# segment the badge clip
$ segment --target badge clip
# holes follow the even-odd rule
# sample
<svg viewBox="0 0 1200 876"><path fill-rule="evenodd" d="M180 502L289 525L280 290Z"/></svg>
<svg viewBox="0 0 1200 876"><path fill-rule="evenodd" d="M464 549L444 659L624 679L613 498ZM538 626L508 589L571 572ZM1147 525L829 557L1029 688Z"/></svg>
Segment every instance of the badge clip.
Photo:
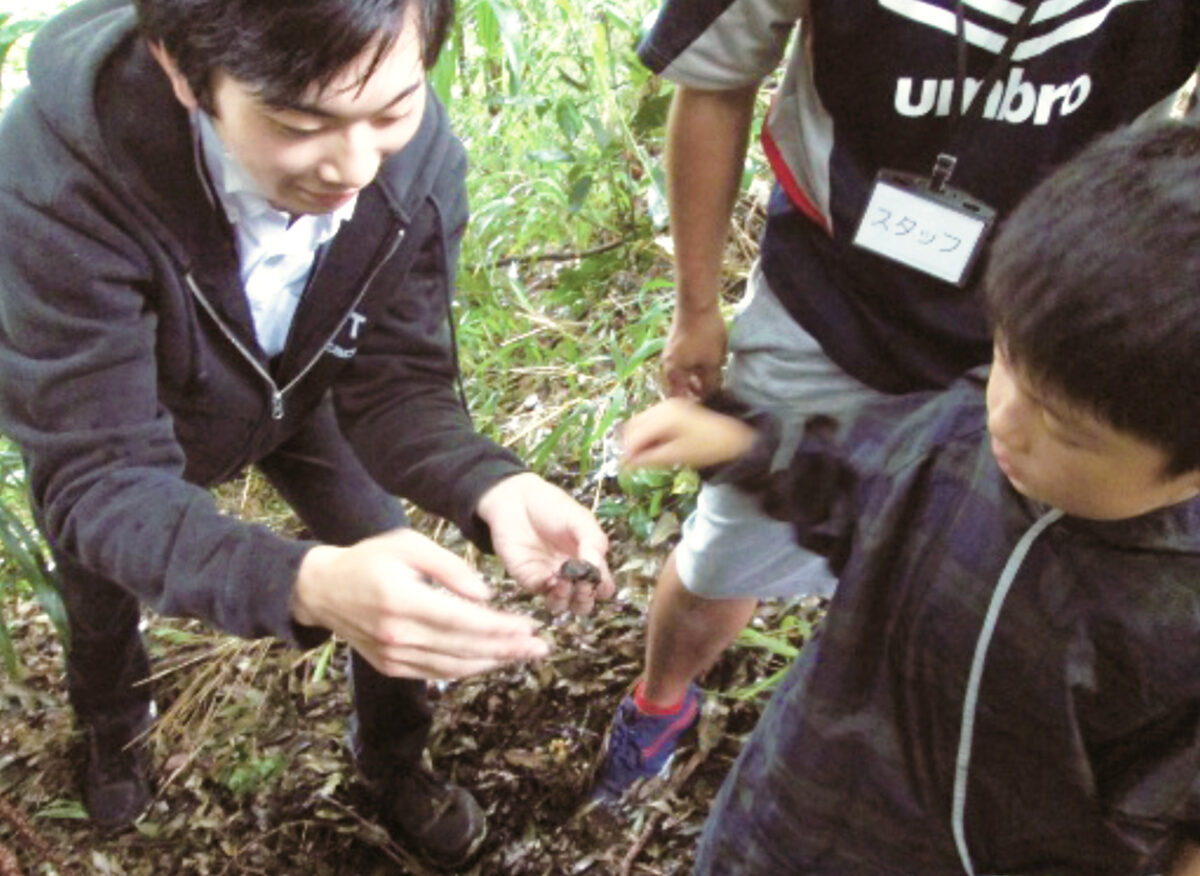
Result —
<svg viewBox="0 0 1200 876"><path fill-rule="evenodd" d="M931 191L937 193L943 193L953 173L957 163L957 158L953 155L946 153L939 153L932 172L929 185Z"/></svg>

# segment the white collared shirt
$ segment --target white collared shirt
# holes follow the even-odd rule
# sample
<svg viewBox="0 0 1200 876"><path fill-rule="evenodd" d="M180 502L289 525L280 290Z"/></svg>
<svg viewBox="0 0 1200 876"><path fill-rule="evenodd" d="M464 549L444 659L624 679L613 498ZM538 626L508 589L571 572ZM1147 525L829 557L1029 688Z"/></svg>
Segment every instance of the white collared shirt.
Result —
<svg viewBox="0 0 1200 876"><path fill-rule="evenodd" d="M249 303L257 339L264 352L270 357L282 352L297 307L319 248L335 235L343 222L353 214L357 196L331 213L293 216L271 206L245 170L224 148L209 116L201 111L195 115L203 158L217 196L235 233L242 284Z"/></svg>

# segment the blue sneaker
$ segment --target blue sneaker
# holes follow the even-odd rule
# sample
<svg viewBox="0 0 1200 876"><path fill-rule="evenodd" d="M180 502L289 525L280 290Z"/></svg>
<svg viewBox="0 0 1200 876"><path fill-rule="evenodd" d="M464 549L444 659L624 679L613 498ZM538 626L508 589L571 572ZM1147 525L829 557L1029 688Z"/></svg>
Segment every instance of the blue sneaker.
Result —
<svg viewBox="0 0 1200 876"><path fill-rule="evenodd" d="M609 731L602 760L591 795L591 800L611 801L618 799L639 780L651 778L663 772L669 763L683 734L696 723L704 696L695 684L691 684L678 711L668 715L645 714L638 709L632 693L622 700Z"/></svg>

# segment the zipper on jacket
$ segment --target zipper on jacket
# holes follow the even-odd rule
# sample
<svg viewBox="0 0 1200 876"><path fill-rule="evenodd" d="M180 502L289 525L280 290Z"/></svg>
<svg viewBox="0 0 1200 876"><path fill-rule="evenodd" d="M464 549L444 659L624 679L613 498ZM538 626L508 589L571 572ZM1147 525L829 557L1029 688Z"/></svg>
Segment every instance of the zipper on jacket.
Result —
<svg viewBox="0 0 1200 876"><path fill-rule="evenodd" d="M965 805L979 691L986 657L1000 612L1016 577L1032 545L1045 530L1064 515L1060 509L1052 509L1039 518L1022 536L1010 554L991 597L977 641L969 673L964 699L952 795L951 828L964 873L968 876L977 876L965 837Z"/></svg>
<svg viewBox="0 0 1200 876"><path fill-rule="evenodd" d="M284 418L285 411L284 396L306 376L321 358L326 348L337 336L345 322L345 316L337 322L337 326L321 346L313 357L285 387L279 387L272 376L253 353L236 336L226 325L202 291L190 272L185 275L185 279L192 293L216 324L224 336L253 368L266 383L270 394L270 413L272 420L278 421ZM406 229L400 228L385 254L377 260L348 309L348 313L353 311L361 302L368 288L385 264L392 256L405 238Z"/></svg>
<svg viewBox="0 0 1200 876"><path fill-rule="evenodd" d="M284 412L282 391L278 388L269 372L225 324L198 286L190 272L185 275L185 279L192 293L216 324L224 336L265 381L271 394L271 415L274 420L282 419Z"/></svg>
<svg viewBox="0 0 1200 876"><path fill-rule="evenodd" d="M384 265L394 254L406 236L406 229L400 228L397 232L395 238L384 255L380 258L376 262L347 311L347 315L355 310L365 296L367 290ZM282 417L283 403L283 395L301 381L320 359L328 346L337 336L345 322L345 315L338 323L334 330L322 344L314 356L287 385L277 391L279 410L278 419Z"/></svg>

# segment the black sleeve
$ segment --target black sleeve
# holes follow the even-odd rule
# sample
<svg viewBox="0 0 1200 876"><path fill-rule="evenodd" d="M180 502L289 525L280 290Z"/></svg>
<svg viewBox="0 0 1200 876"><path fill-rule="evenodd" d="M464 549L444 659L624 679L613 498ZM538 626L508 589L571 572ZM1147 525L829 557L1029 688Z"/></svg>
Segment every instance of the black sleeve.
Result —
<svg viewBox="0 0 1200 876"><path fill-rule="evenodd" d="M208 491L184 480L185 457L170 414L159 396L158 317L150 298L162 284L137 239L115 218L126 215L102 184L92 181L24 101L22 109L9 109L0 138L0 397L0 428L24 450L31 498L48 542L89 572L120 584L161 615L198 617L241 638L274 635L299 646L310 643L292 623L290 601L297 570L311 543L284 538L265 527L222 514Z"/></svg>
<svg viewBox="0 0 1200 876"><path fill-rule="evenodd" d="M754 427L758 435L749 452L731 463L702 471L701 476L713 484L727 483L759 497L763 511L773 518L793 524L798 543L807 549L827 557L834 572L840 571L848 555L853 531L852 499L856 484L854 471L837 443L838 423L832 417L817 415L806 422L803 436L788 468L772 470L771 463L779 444L780 423L771 414L756 410L727 392L721 392L705 404L720 413L736 417Z"/></svg>
<svg viewBox="0 0 1200 876"><path fill-rule="evenodd" d="M482 495L499 480L526 470L518 456L476 432L460 396L458 366L451 321L451 298L460 241L468 219L464 183L465 161L458 144L442 170L443 183L414 220L410 233L420 238L420 248L410 269L398 281L390 303L339 380L335 395L341 427L372 476L385 488L458 525L465 535L484 550L490 550L490 533L474 511Z"/></svg>

